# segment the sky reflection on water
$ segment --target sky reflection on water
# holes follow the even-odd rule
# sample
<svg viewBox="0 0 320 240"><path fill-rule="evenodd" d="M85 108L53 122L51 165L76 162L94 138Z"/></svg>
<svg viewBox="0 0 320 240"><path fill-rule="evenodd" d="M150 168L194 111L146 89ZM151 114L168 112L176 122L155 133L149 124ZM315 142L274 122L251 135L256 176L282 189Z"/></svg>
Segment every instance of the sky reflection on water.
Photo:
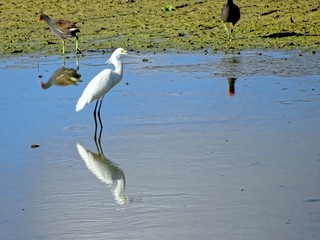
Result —
<svg viewBox="0 0 320 240"><path fill-rule="evenodd" d="M188 53L140 54L134 52L123 58L125 70L122 81L106 95L101 113L104 126L100 151L96 147L94 140L93 103L78 114L74 110L75 104L89 80L106 66L105 61L110 56L90 53L80 59L78 72L82 81L77 86L41 88L38 78L47 79L63 64L59 57L11 57L0 60L1 135L0 144L2 152L0 167L0 230L5 240L22 239L164 239L318 239L320 226L318 202L309 199L319 199L319 143L320 69L314 67L319 61L319 54L299 56L296 52L279 53L275 52L258 53L245 51L233 59L219 54ZM65 60L65 68L77 68L76 59L71 56ZM230 78L236 78L234 94L230 94ZM39 144L39 148L31 148L31 144Z"/></svg>

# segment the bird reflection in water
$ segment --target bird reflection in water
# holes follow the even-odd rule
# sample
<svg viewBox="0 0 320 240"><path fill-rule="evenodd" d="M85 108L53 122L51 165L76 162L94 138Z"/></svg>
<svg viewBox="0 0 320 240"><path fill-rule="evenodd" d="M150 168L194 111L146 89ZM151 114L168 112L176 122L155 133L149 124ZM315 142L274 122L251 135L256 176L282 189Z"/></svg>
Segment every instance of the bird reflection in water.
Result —
<svg viewBox="0 0 320 240"><path fill-rule="evenodd" d="M237 56L232 55L232 57L226 58L226 55L224 55L224 57L222 61L220 63L221 69L222 67L223 74L228 80L228 96L234 96L236 91L235 90L235 85L237 78L236 76L242 72L243 70L241 66L240 61L241 60L240 56L241 55Z"/></svg>
<svg viewBox="0 0 320 240"><path fill-rule="evenodd" d="M115 200L119 205L125 205L130 203L131 201L130 197L124 194L126 184L124 172L110 160L105 157L102 149L100 141L95 141L96 146L98 152L96 153L88 150L78 143L77 144L77 149L79 154L84 161L87 167L98 179L112 188L112 192Z"/></svg>
<svg viewBox="0 0 320 240"><path fill-rule="evenodd" d="M78 85L78 83L82 81L80 79L81 75L75 69L71 68L66 68L63 66L61 67L55 71L47 82L44 82L40 81L40 84L43 89L45 89L49 88L54 85L57 86L61 86Z"/></svg>
<svg viewBox="0 0 320 240"><path fill-rule="evenodd" d="M228 88L228 96L234 96L235 94L235 83L237 78L233 77L229 77L228 80L229 87Z"/></svg>

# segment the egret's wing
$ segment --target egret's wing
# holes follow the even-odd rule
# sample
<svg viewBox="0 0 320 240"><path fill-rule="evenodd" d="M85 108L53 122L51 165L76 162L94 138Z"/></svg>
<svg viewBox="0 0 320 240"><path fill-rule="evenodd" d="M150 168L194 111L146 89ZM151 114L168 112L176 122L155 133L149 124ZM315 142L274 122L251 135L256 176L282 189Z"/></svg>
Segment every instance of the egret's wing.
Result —
<svg viewBox="0 0 320 240"><path fill-rule="evenodd" d="M110 162L111 161L106 159L100 154L91 152L78 143L77 144L77 149L79 154L84 161L88 169L101 181L107 184L107 185L111 185L114 181L113 176L113 171L114 171L113 167Z"/></svg>
<svg viewBox="0 0 320 240"><path fill-rule="evenodd" d="M107 88L110 83L109 83L112 70L108 69L106 69L102 71L91 80L85 89L81 97L80 97L76 106L76 111L80 111L82 109L88 104L93 101L98 99L104 95L109 89L107 89Z"/></svg>

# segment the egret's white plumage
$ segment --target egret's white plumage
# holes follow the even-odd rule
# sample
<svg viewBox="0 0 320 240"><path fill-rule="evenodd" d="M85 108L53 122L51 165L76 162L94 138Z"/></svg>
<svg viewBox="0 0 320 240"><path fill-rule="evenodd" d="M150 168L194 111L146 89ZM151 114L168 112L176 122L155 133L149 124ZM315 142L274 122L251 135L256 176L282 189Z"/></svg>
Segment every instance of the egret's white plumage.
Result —
<svg viewBox="0 0 320 240"><path fill-rule="evenodd" d="M77 112L81 110L88 104L95 100L102 102L104 95L114 86L121 81L123 70L121 61L119 61L119 57L123 54L125 54L128 52L122 48L117 48L113 53L108 61L108 63L115 65L115 70L107 69L103 70L91 80L83 92L82 96L79 99L76 106L76 110ZM100 107L99 110L100 113ZM101 108L101 103L100 106Z"/></svg>
<svg viewBox="0 0 320 240"><path fill-rule="evenodd" d="M111 187L113 192L114 198L118 204L123 205L130 203L131 200L130 197L124 194L126 182L124 172L118 167L110 160L105 157L102 150L98 150L98 154L88 150L81 145L77 143L77 148L78 152L85 163L87 167L98 179L106 184Z"/></svg>

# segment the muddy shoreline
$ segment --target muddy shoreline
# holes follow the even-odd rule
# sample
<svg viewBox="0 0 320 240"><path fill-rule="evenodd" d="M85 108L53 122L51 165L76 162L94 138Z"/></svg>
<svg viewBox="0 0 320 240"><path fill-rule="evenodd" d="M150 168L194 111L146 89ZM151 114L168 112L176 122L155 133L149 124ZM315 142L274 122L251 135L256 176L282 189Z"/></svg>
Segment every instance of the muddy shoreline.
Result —
<svg viewBox="0 0 320 240"><path fill-rule="evenodd" d="M220 10L225 1L208 1L204 0L174 1L170 4L164 0L155 1L145 0L107 1L103 0L91 1L62 1L38 0L26 2L17 2L13 0L9 0L0 3L0 11L3 19L0 28L1 55L7 54L22 53L59 54L61 49L61 42L54 37L44 22L38 23L37 18L40 13L45 13L54 19L66 19L72 21L77 21L81 31L79 35L81 47L84 52L113 48L121 46L131 50L143 50L162 51L170 49L191 51L205 49L216 51L224 50L226 46L226 34L220 20ZM320 47L320 26L317 21L320 11L319 1L315 0L300 2L293 0L279 1L237 0L237 4L241 9L241 18L236 27L234 40L229 47L237 50L258 49L274 49L289 50L296 49L304 51L317 51ZM66 46L66 53L74 53L74 39L68 39Z"/></svg>

